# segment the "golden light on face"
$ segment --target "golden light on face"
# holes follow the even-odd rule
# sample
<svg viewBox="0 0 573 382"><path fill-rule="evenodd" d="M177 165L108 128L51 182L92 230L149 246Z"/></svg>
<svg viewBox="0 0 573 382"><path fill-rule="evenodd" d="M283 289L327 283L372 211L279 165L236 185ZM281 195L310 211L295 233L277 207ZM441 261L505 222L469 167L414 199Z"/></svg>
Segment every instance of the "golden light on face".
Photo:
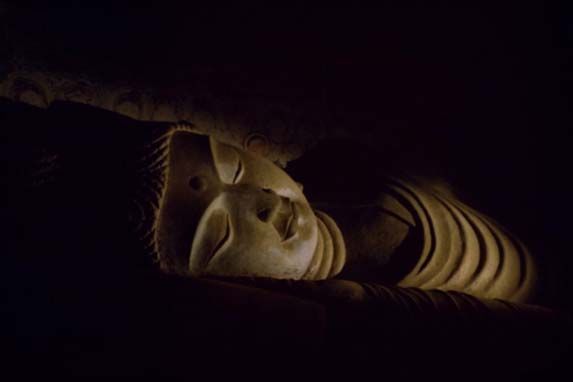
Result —
<svg viewBox="0 0 573 382"><path fill-rule="evenodd" d="M188 133L178 133L172 138L167 189L160 211L157 236L160 257L175 272L196 275L251 276L298 279L302 277L310 264L317 242L318 229L315 215L298 185L281 169L266 159L208 138Z"/></svg>

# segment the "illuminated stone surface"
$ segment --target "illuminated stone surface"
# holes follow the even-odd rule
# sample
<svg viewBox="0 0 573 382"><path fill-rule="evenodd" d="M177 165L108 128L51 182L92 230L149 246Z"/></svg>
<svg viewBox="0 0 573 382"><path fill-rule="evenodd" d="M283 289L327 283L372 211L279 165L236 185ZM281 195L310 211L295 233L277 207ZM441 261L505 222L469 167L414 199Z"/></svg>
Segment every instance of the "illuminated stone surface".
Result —
<svg viewBox="0 0 573 382"><path fill-rule="evenodd" d="M258 276L299 279L304 275L312 260L319 238L328 235L327 231L319 230L316 217L298 185L281 169L267 160L228 145L222 144L209 137L178 131L171 139L169 151L169 168L165 192L159 214L157 241L160 260L166 269L196 275Z"/></svg>
<svg viewBox="0 0 573 382"><path fill-rule="evenodd" d="M535 268L528 250L497 223L461 202L452 194L426 181L389 178L371 210L381 211L375 219L341 230L333 218L324 212L313 211L301 189L283 170L262 157L216 141L212 138L187 132L176 132L170 138L168 152L168 174L157 225L156 243L160 262L164 270L182 274L209 276L240 276L320 280L334 277L347 268L362 268L376 262L375 257L414 256L416 260L407 272L396 280L398 286L458 291L484 298L499 298L517 302L528 301L535 283ZM406 241L415 242L406 253L400 251Z"/></svg>
<svg viewBox="0 0 573 382"><path fill-rule="evenodd" d="M143 233L159 258L162 269L179 274L271 277L297 279L326 279L358 269L370 268L368 274L387 273L378 281L388 282L388 268L384 268L382 259L398 256L416 257L407 272L396 272L389 278L399 286L459 291L485 298L499 298L521 302L529 301L536 279L535 267L526 247L497 223L466 205L449 192L427 181L402 178L390 179L368 213L376 212L376 217L340 229L329 214L312 210L300 186L280 168L259 154L268 154L268 141L260 134L250 134L243 144L246 150L219 142L215 138L188 132L204 132L198 125L180 125L178 129L190 131L163 135L163 145L159 151L149 153L152 167L162 163L167 176L166 186L158 184L154 189L155 195L163 197L156 230ZM16 76L11 79L10 97L27 102L38 102L44 108L52 97L37 84L50 82L38 77L34 83L29 75L27 80ZM126 91L116 97L115 106L139 112L147 107L139 102L145 98L132 91ZM94 102L93 89L79 83L74 87L61 87L60 97L84 97L86 102ZM170 112L161 103L157 112L164 117ZM155 219L155 211L147 211L146 218ZM382 264L378 270L373 264Z"/></svg>

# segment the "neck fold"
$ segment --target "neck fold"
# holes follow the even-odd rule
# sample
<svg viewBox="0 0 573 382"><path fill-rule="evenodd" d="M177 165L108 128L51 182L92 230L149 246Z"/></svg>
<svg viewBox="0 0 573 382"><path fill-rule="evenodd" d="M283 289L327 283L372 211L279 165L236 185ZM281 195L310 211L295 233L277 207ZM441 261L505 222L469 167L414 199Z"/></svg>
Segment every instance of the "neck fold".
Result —
<svg viewBox="0 0 573 382"><path fill-rule="evenodd" d="M307 280L321 280L331 278L340 273L344 266L346 261L346 249L342 234L336 223L330 216L323 212L315 210L315 214L317 218L318 232L318 239L313 258L303 278Z"/></svg>

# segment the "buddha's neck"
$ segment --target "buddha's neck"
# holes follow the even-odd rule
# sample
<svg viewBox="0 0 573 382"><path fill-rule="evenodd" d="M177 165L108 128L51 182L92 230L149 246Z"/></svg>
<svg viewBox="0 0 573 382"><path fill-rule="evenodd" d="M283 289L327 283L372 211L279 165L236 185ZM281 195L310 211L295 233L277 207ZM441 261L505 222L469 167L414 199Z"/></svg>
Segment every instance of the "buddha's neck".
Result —
<svg viewBox="0 0 573 382"><path fill-rule="evenodd" d="M317 245L314 252L313 258L303 278L309 280L320 280L334 277L342 270L346 262L346 249L342 233L335 222L330 216L323 212L315 210L315 214L317 218L318 230L318 236Z"/></svg>

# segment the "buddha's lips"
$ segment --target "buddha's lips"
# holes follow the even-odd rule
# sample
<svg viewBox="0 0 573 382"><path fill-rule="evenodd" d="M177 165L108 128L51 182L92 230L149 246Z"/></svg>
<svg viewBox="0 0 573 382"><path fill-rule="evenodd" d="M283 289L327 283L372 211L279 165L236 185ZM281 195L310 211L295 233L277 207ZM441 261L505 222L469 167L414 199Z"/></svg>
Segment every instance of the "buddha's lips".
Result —
<svg viewBox="0 0 573 382"><path fill-rule="evenodd" d="M208 267L207 266L216 255L229 239L231 235L230 228L230 219L229 214L225 214L224 222L225 226L223 230L219 230L222 234L219 239L213 247L205 251L206 255L203 261L204 267Z"/></svg>

